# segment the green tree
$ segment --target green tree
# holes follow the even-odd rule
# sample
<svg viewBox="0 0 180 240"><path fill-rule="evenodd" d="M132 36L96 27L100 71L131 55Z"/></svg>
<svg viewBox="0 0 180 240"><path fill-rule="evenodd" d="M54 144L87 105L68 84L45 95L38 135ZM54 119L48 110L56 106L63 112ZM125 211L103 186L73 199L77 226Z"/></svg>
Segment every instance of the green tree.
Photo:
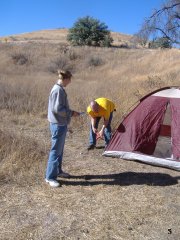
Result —
<svg viewBox="0 0 180 240"><path fill-rule="evenodd" d="M106 24L101 22L100 21L89 16L87 16L83 18L79 18L74 24L73 27L69 29L69 32L67 36L67 40L73 45L80 45L80 46L84 45L93 46L98 46L109 47L113 41L113 40L110 35L110 32Z"/></svg>

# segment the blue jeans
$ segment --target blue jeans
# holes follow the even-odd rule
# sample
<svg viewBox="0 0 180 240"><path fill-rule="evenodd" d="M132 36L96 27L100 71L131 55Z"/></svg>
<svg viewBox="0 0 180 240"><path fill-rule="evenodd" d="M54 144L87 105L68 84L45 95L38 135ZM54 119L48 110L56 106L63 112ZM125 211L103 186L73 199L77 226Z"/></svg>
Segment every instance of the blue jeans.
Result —
<svg viewBox="0 0 180 240"><path fill-rule="evenodd" d="M111 123L113 116L113 112L111 112L109 119L108 125L106 127L104 131L104 136L105 144L107 145L109 143L111 136ZM90 146L91 144L96 145L96 135L93 131L92 129L92 125L91 124L90 131L89 140ZM96 119L95 128L98 128L99 122L101 118L102 117L97 117Z"/></svg>
<svg viewBox="0 0 180 240"><path fill-rule="evenodd" d="M54 123L50 123L51 139L51 147L48 160L46 172L46 179L50 180L51 179L56 180L56 179L58 175L61 171L63 154L64 147L66 134L67 132L67 126L59 126L59 125Z"/></svg>

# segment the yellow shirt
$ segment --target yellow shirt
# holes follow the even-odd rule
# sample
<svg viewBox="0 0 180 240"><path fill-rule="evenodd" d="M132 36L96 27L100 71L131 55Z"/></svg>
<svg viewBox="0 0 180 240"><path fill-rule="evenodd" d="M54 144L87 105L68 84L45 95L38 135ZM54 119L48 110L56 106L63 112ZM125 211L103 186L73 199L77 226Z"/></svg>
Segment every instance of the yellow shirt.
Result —
<svg viewBox="0 0 180 240"><path fill-rule="evenodd" d="M115 109L115 104L110 100L106 98L99 98L95 100L98 104L100 107L98 112L97 113L92 111L91 107L89 105L87 108L87 112L90 116L94 118L97 117L104 117L105 120L108 120L110 116L110 113L114 111Z"/></svg>

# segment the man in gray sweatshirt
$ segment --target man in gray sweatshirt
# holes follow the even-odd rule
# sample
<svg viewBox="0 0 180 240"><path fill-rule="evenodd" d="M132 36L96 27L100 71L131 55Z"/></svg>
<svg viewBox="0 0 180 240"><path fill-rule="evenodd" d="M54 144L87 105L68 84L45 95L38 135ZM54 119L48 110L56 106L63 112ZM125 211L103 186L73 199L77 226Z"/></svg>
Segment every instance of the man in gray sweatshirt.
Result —
<svg viewBox="0 0 180 240"><path fill-rule="evenodd" d="M54 85L52 89L49 97L48 112L48 121L51 123L55 123L59 125L68 125L70 122L72 114L73 116L73 111L69 108L69 104L68 102L67 95L62 85L61 85L57 83L57 84Z"/></svg>
<svg viewBox="0 0 180 240"><path fill-rule="evenodd" d="M71 117L75 117L80 115L80 113L72 110L69 107L68 98L67 100L67 95L64 89L71 81L72 74L68 71L58 71L59 77L57 83L53 87L50 93L49 99L48 110L48 121L50 122L51 140L51 148L47 165L46 174L46 182L50 184L53 187L57 187L61 184L57 181L57 177L67 177L70 175L62 171L62 162L65 140L67 129L67 125L70 123Z"/></svg>

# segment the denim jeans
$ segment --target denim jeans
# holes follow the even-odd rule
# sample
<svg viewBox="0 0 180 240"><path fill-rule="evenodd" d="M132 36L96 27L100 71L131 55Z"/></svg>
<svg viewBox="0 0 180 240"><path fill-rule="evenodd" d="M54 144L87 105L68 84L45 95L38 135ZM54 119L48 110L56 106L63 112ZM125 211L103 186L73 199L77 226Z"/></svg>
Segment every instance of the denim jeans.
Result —
<svg viewBox="0 0 180 240"><path fill-rule="evenodd" d="M67 126L59 126L59 125L54 123L50 123L51 139L51 147L48 160L46 172L46 179L50 180L51 179L56 180L56 179L58 175L62 170L61 170L63 154L64 147L66 134L67 132Z"/></svg>
<svg viewBox="0 0 180 240"><path fill-rule="evenodd" d="M111 136L111 123L113 116L113 112L111 112L109 119L109 120L108 124L104 130L104 136L105 144L107 145L109 143ZM93 131L92 129L92 125L91 124L90 131L89 140L90 146L91 144L96 145L96 135ZM98 128L99 122L101 118L102 117L97 117L96 119L95 128Z"/></svg>

